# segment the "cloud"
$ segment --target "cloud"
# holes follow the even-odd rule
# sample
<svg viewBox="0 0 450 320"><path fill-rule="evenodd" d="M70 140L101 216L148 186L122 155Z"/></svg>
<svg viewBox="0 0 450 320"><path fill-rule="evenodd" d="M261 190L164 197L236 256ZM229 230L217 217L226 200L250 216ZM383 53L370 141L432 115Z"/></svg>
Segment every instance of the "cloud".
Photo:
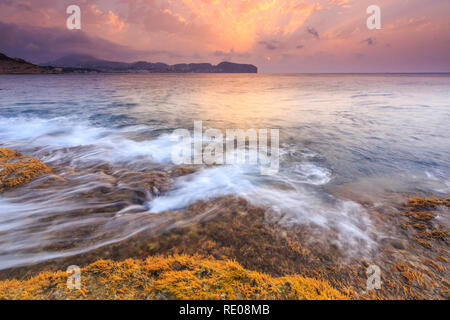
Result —
<svg viewBox="0 0 450 320"><path fill-rule="evenodd" d="M239 58L250 58L251 56L251 54L247 52L235 52L232 48L229 52L225 52L220 50L217 50L213 52L213 55L217 57L222 57L225 59L231 59L236 57Z"/></svg>
<svg viewBox="0 0 450 320"><path fill-rule="evenodd" d="M0 0L0 6L8 6L13 7L17 9L27 11L31 11L32 9L29 4L25 3L18 3L18 1L16 0Z"/></svg>
<svg viewBox="0 0 450 320"><path fill-rule="evenodd" d="M319 34L317 30L311 27L308 27L307 30L307 32L313 36L314 38L318 39L320 38Z"/></svg>
<svg viewBox="0 0 450 320"><path fill-rule="evenodd" d="M214 55L218 57L221 57L226 56L229 54L220 50L217 50L213 52Z"/></svg>
<svg viewBox="0 0 450 320"><path fill-rule="evenodd" d="M275 50L279 48L280 48L280 42L276 40L271 40L269 41L259 41L258 43L259 45L263 45L267 50Z"/></svg>
<svg viewBox="0 0 450 320"><path fill-rule="evenodd" d="M350 7L347 5L346 4L351 1L349 0L328 0L326 1L330 4L333 4L339 6L344 5L344 7Z"/></svg>
<svg viewBox="0 0 450 320"><path fill-rule="evenodd" d="M255 64L264 72L293 71L387 71L448 71L450 67L450 46L447 41L450 36L448 25L448 0L427 1L417 0L400 1L378 0L380 7L390 15L382 19L382 29L374 33L368 31L365 25L367 3L351 0L179 0L175 1L153 0L76 0L82 11L82 32L65 30L67 5L74 4L74 0L0 0L0 51L18 57L23 57L34 62L45 62L69 53L82 53L110 60L132 61L137 60L160 61L172 64L182 62L217 62L222 59ZM363 52L368 56L358 59L354 52ZM330 53L334 56L318 55L318 52ZM378 50L362 50L372 48Z"/></svg>
<svg viewBox="0 0 450 320"><path fill-rule="evenodd" d="M370 46L372 46L376 44L376 39L371 37L370 37L366 39L361 41L362 43L366 43Z"/></svg>
<svg viewBox="0 0 450 320"><path fill-rule="evenodd" d="M174 53L163 51L142 51L134 50L122 45L111 42L107 40L89 36L82 31L76 30L70 31L66 29L40 27L22 26L0 22L0 30L2 30L2 37L0 37L0 50L9 56L18 57L36 63L43 63L60 58L62 56L69 54L86 54L95 56L99 58L114 60L125 60L127 61L150 55L174 55Z"/></svg>

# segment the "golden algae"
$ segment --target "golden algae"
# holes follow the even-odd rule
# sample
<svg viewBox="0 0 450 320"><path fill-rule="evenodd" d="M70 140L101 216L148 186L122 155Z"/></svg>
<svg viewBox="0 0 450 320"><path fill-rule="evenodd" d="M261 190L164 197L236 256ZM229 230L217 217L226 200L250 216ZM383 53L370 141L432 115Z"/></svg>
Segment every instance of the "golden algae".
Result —
<svg viewBox="0 0 450 320"><path fill-rule="evenodd" d="M442 199L435 198L431 198L415 197L416 198L411 198L407 200L406 206L418 209L423 208L435 208L438 206L450 206L450 198Z"/></svg>
<svg viewBox="0 0 450 320"><path fill-rule="evenodd" d="M442 229L435 229L431 231L425 231L420 233L420 234L423 238L432 239L436 239L440 240L445 241L448 235L448 230Z"/></svg>
<svg viewBox="0 0 450 320"><path fill-rule="evenodd" d="M402 225L410 225L417 230L414 234L415 236L414 241L427 249L431 249L433 244L428 240L440 240L444 242L447 240L448 234L448 230L442 228L438 228L435 219L438 215L437 208L444 206L448 206L449 202L449 198L444 199L432 198L423 198L417 197L408 199L404 207L408 210L401 213L410 220ZM443 211L441 214L445 214ZM404 229L408 229L403 227L402 227Z"/></svg>
<svg viewBox="0 0 450 320"><path fill-rule="evenodd" d="M276 277L243 268L240 264L232 260L217 260L194 255L175 255L167 257L159 256L149 257L145 260L129 259L119 262L108 260L99 260L81 269L81 290L69 290L66 285L68 274L62 271L52 272L47 271L25 280L6 280L0 282L0 299L349 299L348 295L342 293L332 287L327 281L304 277L299 275L289 275L281 277Z"/></svg>
<svg viewBox="0 0 450 320"><path fill-rule="evenodd" d="M5 161L18 158L23 156L20 153L8 148L0 148L0 161Z"/></svg>
<svg viewBox="0 0 450 320"><path fill-rule="evenodd" d="M33 179L45 173L50 173L51 169L40 161L36 159L25 157L13 150L8 148L0 148L0 193L4 191L8 188L12 188L18 186L29 183Z"/></svg>

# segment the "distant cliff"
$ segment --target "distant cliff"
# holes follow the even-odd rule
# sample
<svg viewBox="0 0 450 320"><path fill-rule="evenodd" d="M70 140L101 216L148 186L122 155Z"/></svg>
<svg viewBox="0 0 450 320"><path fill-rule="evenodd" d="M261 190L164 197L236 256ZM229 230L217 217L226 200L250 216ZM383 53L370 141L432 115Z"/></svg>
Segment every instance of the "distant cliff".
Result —
<svg viewBox="0 0 450 320"><path fill-rule="evenodd" d="M70 73L97 73L101 72L112 73L257 73L258 70L256 66L249 64L240 64L228 62L222 62L217 65L213 65L209 63L195 63L170 65L163 63L154 63L142 61L130 63L109 61L99 59L86 55L69 55L54 61L43 64L38 66L18 58L12 58L0 53L0 74L47 74Z"/></svg>
<svg viewBox="0 0 450 320"><path fill-rule="evenodd" d="M30 63L22 59L16 58L11 58L5 55L0 53L0 74L42 74L57 73L57 69L46 68L40 67L36 65Z"/></svg>
<svg viewBox="0 0 450 320"><path fill-rule="evenodd" d="M69 55L43 65L47 66L58 67L66 69L68 68L96 70L101 72L128 73L257 73L257 67L249 64L240 64L228 62L223 62L217 65L213 65L209 63L195 63L170 65L163 63L154 63L142 61L138 62L130 63L110 61L98 59L87 55Z"/></svg>

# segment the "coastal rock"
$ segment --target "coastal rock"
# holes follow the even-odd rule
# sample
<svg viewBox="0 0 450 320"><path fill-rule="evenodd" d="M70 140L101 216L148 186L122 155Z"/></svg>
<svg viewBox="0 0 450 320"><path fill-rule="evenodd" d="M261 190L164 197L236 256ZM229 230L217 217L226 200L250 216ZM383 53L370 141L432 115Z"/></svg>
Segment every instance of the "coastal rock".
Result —
<svg viewBox="0 0 450 320"><path fill-rule="evenodd" d="M33 179L43 174L51 172L51 169L40 161L36 159L24 157L20 153L8 148L0 148L0 193L8 189L28 183Z"/></svg>
<svg viewBox="0 0 450 320"><path fill-rule="evenodd" d="M177 177L186 175L194 173L197 169L195 166L184 165L186 166L180 166L173 169L169 172L173 177Z"/></svg>
<svg viewBox="0 0 450 320"><path fill-rule="evenodd" d="M348 299L348 296L333 288L327 281L295 275L276 277L243 268L238 262L230 260L216 260L195 255L176 255L167 257L157 256L149 257L145 260L128 259L121 262L114 262L110 260L99 260L81 269L83 280L81 288L77 290L68 290L67 285L67 273L63 271L51 272L44 272L27 280L6 280L0 282L0 299L264 299L337 300Z"/></svg>
<svg viewBox="0 0 450 320"><path fill-rule="evenodd" d="M171 186L173 182L172 178L170 177L168 173L161 171L151 171L137 172L125 170L122 170L115 173L114 174L120 184L134 189L139 189L148 192L152 193L154 196L158 195L162 192L167 191Z"/></svg>
<svg viewBox="0 0 450 320"><path fill-rule="evenodd" d="M257 73L257 69L258 68L253 65L247 64L239 64L228 62L222 62L215 67L217 71L217 72L230 73Z"/></svg>
<svg viewBox="0 0 450 320"><path fill-rule="evenodd" d="M0 54L0 74L47 74L58 73L58 71L56 70L41 67L28 62L22 59L16 58L11 58L1 53Z"/></svg>

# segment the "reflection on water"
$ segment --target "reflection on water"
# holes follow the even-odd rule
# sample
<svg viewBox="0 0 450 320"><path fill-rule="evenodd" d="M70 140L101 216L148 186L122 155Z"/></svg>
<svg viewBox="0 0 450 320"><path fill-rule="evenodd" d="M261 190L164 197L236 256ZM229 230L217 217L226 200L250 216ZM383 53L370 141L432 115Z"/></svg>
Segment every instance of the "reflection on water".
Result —
<svg viewBox="0 0 450 320"><path fill-rule="evenodd" d="M335 240L353 245L363 241L369 249L377 231L365 209L349 199L370 198L373 203L385 201L384 194L395 192L418 192L448 194L450 187L450 142L448 131L450 116L450 77L426 75L120 75L0 76L0 144L37 157L57 169L58 178L41 178L27 186L4 194L0 200L0 269L85 251L126 238L143 230L169 228L175 223L168 211L175 212L196 201L229 194L241 196L257 206L263 206L283 225L310 224L336 231ZM253 129L280 128L280 172L272 177L259 176L259 169L246 165L198 167L195 172L181 176L167 174L173 167L170 156L173 145L169 134L176 128L191 129L196 120L203 120L203 127ZM161 172L162 185L149 187L150 173L156 171Z"/></svg>

